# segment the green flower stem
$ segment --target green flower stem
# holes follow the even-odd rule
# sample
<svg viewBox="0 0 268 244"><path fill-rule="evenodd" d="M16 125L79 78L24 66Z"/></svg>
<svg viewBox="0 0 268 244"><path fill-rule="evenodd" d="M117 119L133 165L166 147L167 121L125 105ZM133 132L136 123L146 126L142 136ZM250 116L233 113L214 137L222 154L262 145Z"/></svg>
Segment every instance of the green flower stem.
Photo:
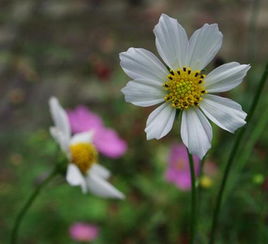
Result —
<svg viewBox="0 0 268 244"><path fill-rule="evenodd" d="M203 176L204 172L204 166L207 154L201 159L199 167L198 172L199 170L197 177L198 177L197 192L198 205L197 210L197 218L201 217L200 216L201 211L203 190L201 185L200 182Z"/></svg>
<svg viewBox="0 0 268 244"><path fill-rule="evenodd" d="M191 176L191 189L192 187L191 194L191 232L190 230L191 238L191 242L189 243L193 244L195 239L195 235L196 221L196 192L195 175L194 164L192 155L189 153L188 149L187 149L189 161Z"/></svg>
<svg viewBox="0 0 268 244"><path fill-rule="evenodd" d="M237 151L238 148L248 126L245 126L238 132L238 133L233 147L228 160L227 163L224 173L222 181L218 195L217 194L216 206L214 210L212 224L211 231L211 235L210 239L209 244L213 244L215 241L215 235L218 222L218 219L221 205L223 197L223 194L230 170L234 161ZM250 123L251 119L252 118L257 105L266 80L268 75L268 62L265 67L265 69L260 81L248 114L247 119L247 125Z"/></svg>
<svg viewBox="0 0 268 244"><path fill-rule="evenodd" d="M28 210L31 206L38 195L45 185L47 185L59 172L59 170L57 166L42 183L37 186L37 187L32 193L18 214L15 221L11 234L11 238L10 242L11 244L15 244L17 243L18 231L21 223L24 217Z"/></svg>

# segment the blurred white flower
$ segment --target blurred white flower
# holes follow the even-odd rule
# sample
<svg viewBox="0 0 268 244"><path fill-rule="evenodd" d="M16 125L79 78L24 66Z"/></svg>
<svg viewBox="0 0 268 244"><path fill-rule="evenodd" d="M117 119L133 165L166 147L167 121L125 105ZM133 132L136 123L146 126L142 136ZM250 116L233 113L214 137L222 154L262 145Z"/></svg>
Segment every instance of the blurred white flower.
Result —
<svg viewBox="0 0 268 244"><path fill-rule="evenodd" d="M211 147L212 131L208 118L220 127L232 133L237 129L245 124L246 113L242 109L240 105L232 100L207 93L225 92L235 87L241 83L247 72L250 68L250 65L241 65L236 62L231 62L220 66L205 76L202 71L215 56L221 47L223 35L219 30L217 24L207 24L195 31L189 40L184 29L176 20L162 13L158 24L154 28L157 50L165 65L151 52L141 48L130 48L125 52L120 53L121 66L127 75L133 79L122 90L125 96L126 101L138 106L145 107L163 103L151 113L148 118L145 130L148 140L155 138L159 139L165 136L172 128L177 110L182 110L180 128L182 141L188 148L190 153L202 158Z"/></svg>
<svg viewBox="0 0 268 244"><path fill-rule="evenodd" d="M92 143L92 139L94 131L90 131L76 134L71 137L71 132L68 118L66 112L61 106L56 98L52 97L49 101L50 109L55 126L50 128L50 132L53 137L60 146L62 150L66 155L70 163L69 164L67 170L66 179L69 184L73 186L80 185L84 193L89 191L96 195L103 197L119 198L123 200L124 195L110 184L106 180L110 177L110 172L105 168L99 164L97 162L98 153L95 147Z"/></svg>

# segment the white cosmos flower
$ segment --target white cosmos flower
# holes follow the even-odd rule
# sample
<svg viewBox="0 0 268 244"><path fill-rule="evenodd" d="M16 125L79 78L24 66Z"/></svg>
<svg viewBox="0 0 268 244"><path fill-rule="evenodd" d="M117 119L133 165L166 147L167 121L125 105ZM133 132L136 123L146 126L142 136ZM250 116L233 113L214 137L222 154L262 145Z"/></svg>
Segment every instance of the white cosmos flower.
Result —
<svg viewBox="0 0 268 244"><path fill-rule="evenodd" d="M78 133L71 137L71 131L67 115L65 111L61 106L56 98L52 97L49 101L50 109L55 126L50 128L51 134L66 155L70 162L67 168L66 180L70 185L75 186L80 185L84 193L89 191L96 195L103 197L119 198L123 200L124 195L110 184L106 180L110 177L110 172L104 167L97 163L97 151L92 143L93 131Z"/></svg>
<svg viewBox="0 0 268 244"><path fill-rule="evenodd" d="M231 62L220 66L206 75L202 71L215 56L221 47L223 35L219 30L217 24L206 24L194 32L189 40L184 29L176 20L162 13L158 24L154 28L157 50L165 65L151 52L141 48L130 48L125 52L120 53L121 66L127 75L133 79L122 90L125 96L126 101L138 106L145 107L163 103L149 115L145 130L148 139L159 139L165 136L172 128L177 109L182 111L181 118L180 132L183 143L187 146L191 154L194 154L202 158L211 147L212 131L208 118L220 127L232 133L237 129L245 124L246 113L242 109L240 105L232 100L215 95L213 93L228 91L240 84L251 66L235 62Z"/></svg>

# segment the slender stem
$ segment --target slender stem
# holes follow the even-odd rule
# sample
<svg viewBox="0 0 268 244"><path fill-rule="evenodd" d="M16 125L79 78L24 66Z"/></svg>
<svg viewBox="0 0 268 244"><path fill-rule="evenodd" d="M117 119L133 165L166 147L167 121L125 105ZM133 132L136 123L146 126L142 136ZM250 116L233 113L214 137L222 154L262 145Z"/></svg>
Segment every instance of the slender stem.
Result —
<svg viewBox="0 0 268 244"><path fill-rule="evenodd" d="M55 168L43 182L37 186L37 187L32 193L18 214L15 221L11 234L11 238L10 243L12 244L16 244L17 242L18 233L20 225L24 217L28 210L31 206L34 201L39 194L43 187L52 179L59 173L58 168Z"/></svg>
<svg viewBox="0 0 268 244"><path fill-rule="evenodd" d="M201 217L200 216L201 209L202 203L202 187L200 183L200 181L202 178L204 171L204 167L206 156L207 155L205 155L200 162L198 172L197 178L198 177L197 194L197 199L198 203L197 210L197 218Z"/></svg>
<svg viewBox="0 0 268 244"><path fill-rule="evenodd" d="M237 155L236 162L233 168L232 173L229 178L229 185L225 192L225 199L227 198L229 194L233 189L241 177L240 171L244 168L252 152L253 148L261 134L264 132L265 128L267 128L268 124L268 118L267 114L263 113L258 119L258 120L252 131L250 131L250 136L247 141L245 146L241 149L241 147L237 153ZM268 104L265 104L261 107L264 108L268 106ZM224 205L224 200L223 203Z"/></svg>
<svg viewBox="0 0 268 244"><path fill-rule="evenodd" d="M187 149L189 161L191 176L191 189L192 187L191 194L191 242L189 243L193 244L195 239L195 235L196 219L196 191L195 176L195 172L193 158L191 154L189 153L188 149Z"/></svg>
<svg viewBox="0 0 268 244"><path fill-rule="evenodd" d="M230 170L234 161L237 151L238 148L245 132L248 126L244 126L238 133L233 147L227 162L219 192L217 196L216 205L214 210L211 231L211 235L210 239L209 244L213 244L215 240L215 234L218 222L218 219L221 205L223 197L223 194ZM268 62L265 67L265 69L260 81L254 97L247 117L247 125L248 125L252 118L256 107L257 105L266 80L268 75Z"/></svg>
<svg viewBox="0 0 268 244"><path fill-rule="evenodd" d="M200 181L202 178L204 171L204 165L206 157L206 155L205 155L200 162L199 168L198 171L198 176L197 174L198 180L197 192L198 198L198 202L197 215L199 218L200 213L202 194L202 187L200 183Z"/></svg>

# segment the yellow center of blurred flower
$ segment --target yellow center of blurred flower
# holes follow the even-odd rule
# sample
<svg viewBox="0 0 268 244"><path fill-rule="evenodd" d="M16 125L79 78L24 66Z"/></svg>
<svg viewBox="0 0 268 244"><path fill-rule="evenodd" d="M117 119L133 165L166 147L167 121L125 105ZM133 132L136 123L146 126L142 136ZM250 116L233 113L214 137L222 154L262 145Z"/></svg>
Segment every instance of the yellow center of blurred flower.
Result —
<svg viewBox="0 0 268 244"><path fill-rule="evenodd" d="M78 143L70 146L71 158L72 163L73 163L80 169L83 174L85 174L92 165L97 162L98 154L96 149L94 145L89 143Z"/></svg>
<svg viewBox="0 0 268 244"><path fill-rule="evenodd" d="M184 170L185 168L185 164L184 160L180 159L179 159L176 164L176 168L179 170Z"/></svg>
<svg viewBox="0 0 268 244"><path fill-rule="evenodd" d="M205 76L199 71L193 71L189 68L184 67L175 71L171 70L169 75L167 76L168 80L162 85L167 92L167 94L164 98L166 102L170 102L171 106L177 109L182 109L180 110L186 109L192 106L198 106L199 102L202 100L202 96L207 93L203 85Z"/></svg>
<svg viewBox="0 0 268 244"><path fill-rule="evenodd" d="M212 186L213 182L211 178L207 176L202 176L200 180L200 185L204 188L208 188Z"/></svg>

